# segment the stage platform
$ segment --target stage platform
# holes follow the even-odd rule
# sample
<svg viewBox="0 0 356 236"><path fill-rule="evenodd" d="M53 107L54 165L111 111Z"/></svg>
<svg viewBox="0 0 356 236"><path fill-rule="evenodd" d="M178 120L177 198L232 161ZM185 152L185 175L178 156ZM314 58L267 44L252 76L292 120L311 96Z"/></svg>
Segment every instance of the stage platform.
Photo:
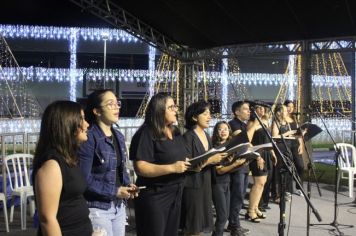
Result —
<svg viewBox="0 0 356 236"><path fill-rule="evenodd" d="M307 221L307 207L305 199L293 194L291 202L286 202L286 227L284 235L297 236L307 235L306 229ZM322 197L318 196L316 185L312 183L312 194L311 201L319 212L322 218L322 223L328 224L332 222L334 217L334 201L333 186L329 185L321 184ZM273 203L270 203L271 210L267 210L267 218L260 223L257 224L243 220L243 216L241 214L241 222L243 227L247 228L251 231L249 235L254 236L261 236L278 235L279 211L279 206ZM340 192L338 195L338 202L343 205L339 206L337 221L341 224L345 224L356 225L356 204L354 203L354 199L348 198L348 192L346 187L341 187ZM10 224L10 233L5 233L5 228L3 214L2 210L0 213L0 235L23 236L35 236L36 232L32 225L33 225L33 221L29 216L27 223L28 229L24 231L20 231L20 210L18 207L15 211L15 217L14 222ZM326 225L328 226L310 226L310 235L322 236L325 235L337 235L333 227ZM356 227L350 228L340 227L340 230L346 235L352 236L356 235ZM131 236L136 235L134 229L129 226L126 235ZM311 223L318 223L314 215L311 213ZM133 214L133 210L129 209L128 214ZM246 210L242 210L242 214L244 214ZM227 231L224 235L230 235ZM211 234L203 234L207 236ZM287 233L289 228L289 235Z"/></svg>

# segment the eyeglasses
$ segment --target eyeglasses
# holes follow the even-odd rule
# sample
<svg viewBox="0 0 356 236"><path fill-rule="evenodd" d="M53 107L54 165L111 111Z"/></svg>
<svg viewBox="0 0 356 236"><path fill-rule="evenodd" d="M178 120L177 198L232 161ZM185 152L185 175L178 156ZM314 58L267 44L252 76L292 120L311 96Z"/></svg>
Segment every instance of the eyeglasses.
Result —
<svg viewBox="0 0 356 236"><path fill-rule="evenodd" d="M111 110L113 110L117 108L121 108L121 101L112 101L100 107L106 107Z"/></svg>
<svg viewBox="0 0 356 236"><path fill-rule="evenodd" d="M171 105L167 107L168 110L173 111L177 111L179 107L176 105Z"/></svg>
<svg viewBox="0 0 356 236"><path fill-rule="evenodd" d="M226 128L219 128L218 131L219 132L225 131L228 132L230 130Z"/></svg>

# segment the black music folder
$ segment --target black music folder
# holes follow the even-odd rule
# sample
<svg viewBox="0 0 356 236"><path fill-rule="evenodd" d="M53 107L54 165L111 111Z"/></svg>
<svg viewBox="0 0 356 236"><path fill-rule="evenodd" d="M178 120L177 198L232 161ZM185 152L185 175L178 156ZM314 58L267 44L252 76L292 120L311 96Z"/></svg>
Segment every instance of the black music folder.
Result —
<svg viewBox="0 0 356 236"><path fill-rule="evenodd" d="M239 148L238 147L230 149L230 150L226 151L226 152L230 153L228 152L233 149L237 149L237 151L235 152L231 152L234 154L234 158L233 161L239 159L245 159L248 161L250 161L256 159L256 158L261 155L257 152L263 150L272 150L273 148L273 147L272 143L268 143L259 145L251 146L248 142L248 145L244 144L241 144L241 146L244 145L243 147Z"/></svg>
<svg viewBox="0 0 356 236"><path fill-rule="evenodd" d="M249 142L240 143L243 141L246 141L244 135L237 135L227 142L217 147L213 148L202 154L193 158L189 159L189 163L190 162L192 167L194 167L201 163L205 162L208 158L218 153L228 153L228 155L230 155L234 154L234 159L244 158L248 160L256 159L259 155L258 151L262 149L272 149L272 144L270 143L253 146L251 146Z"/></svg>
<svg viewBox="0 0 356 236"><path fill-rule="evenodd" d="M228 152L226 153L231 154L235 152L243 153L247 151L247 143L249 146L247 135L243 133L241 133L235 136L234 136L228 141L217 147L213 148L202 154L193 158L189 159L189 161L192 167L204 162L205 161L210 157L218 153Z"/></svg>
<svg viewBox="0 0 356 236"><path fill-rule="evenodd" d="M306 134L305 132L304 136L305 141L308 141L323 131L318 125L310 123L311 122L307 122L303 124L300 127L301 130L306 130Z"/></svg>

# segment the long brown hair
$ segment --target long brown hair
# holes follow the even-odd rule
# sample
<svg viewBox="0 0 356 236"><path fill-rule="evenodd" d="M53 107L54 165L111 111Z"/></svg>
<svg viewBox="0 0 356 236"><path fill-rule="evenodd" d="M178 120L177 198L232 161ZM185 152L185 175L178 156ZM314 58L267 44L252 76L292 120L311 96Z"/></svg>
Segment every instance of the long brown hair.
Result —
<svg viewBox="0 0 356 236"><path fill-rule="evenodd" d="M56 101L49 105L45 110L42 118L39 138L34 157L34 169L40 168L45 158L43 155L48 151L53 149L62 155L67 164L71 166L77 166L77 153L78 143L76 137L77 132L81 125L82 121L81 112L82 108L78 103L70 101Z"/></svg>
<svg viewBox="0 0 356 236"><path fill-rule="evenodd" d="M169 94L165 93L158 93L152 97L148 105L146 110L145 117L144 125L147 125L153 132L155 138L158 139L164 139L166 138L165 131L165 121L166 103L168 99L172 98ZM176 132L176 130L173 126L169 127L173 130L172 131Z"/></svg>

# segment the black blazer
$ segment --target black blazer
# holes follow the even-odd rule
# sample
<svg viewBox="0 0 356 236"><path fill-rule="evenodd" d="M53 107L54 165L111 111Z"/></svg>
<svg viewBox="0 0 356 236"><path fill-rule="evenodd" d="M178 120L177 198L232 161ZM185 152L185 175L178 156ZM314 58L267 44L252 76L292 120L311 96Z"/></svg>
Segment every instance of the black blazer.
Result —
<svg viewBox="0 0 356 236"><path fill-rule="evenodd" d="M190 157L191 158L195 157L202 154L206 152L206 151L202 143L197 135L194 130L189 130L183 135L186 142L188 151L189 151ZM205 175L211 175L211 166L205 166L204 169L199 172L194 172L188 171L186 175L185 184L184 186L188 188L198 188L202 187L204 177L208 177ZM212 143L209 135L205 132L209 145L209 149L213 148L212 147Z"/></svg>

